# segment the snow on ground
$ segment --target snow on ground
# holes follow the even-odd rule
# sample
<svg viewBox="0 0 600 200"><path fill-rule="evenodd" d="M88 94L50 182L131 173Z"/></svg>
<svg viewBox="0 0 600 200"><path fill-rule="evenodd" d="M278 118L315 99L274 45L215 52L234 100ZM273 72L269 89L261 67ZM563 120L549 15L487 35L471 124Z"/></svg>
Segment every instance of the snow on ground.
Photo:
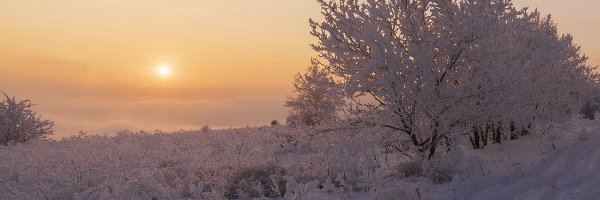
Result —
<svg viewBox="0 0 600 200"><path fill-rule="evenodd" d="M400 154L383 153L381 149L375 148L377 130L368 130L350 134L344 131L324 133L316 129L291 129L284 127L272 127L250 128L203 132L183 132L171 134L123 133L114 137L92 136L78 136L63 141L43 142L39 141L0 147L0 199L218 199L268 196L279 199L496 199L600 199L600 122L592 121L559 131L564 134L548 134L542 137L528 136L518 140L488 146L481 150L473 150L465 147L452 182L438 185L432 184L428 178L420 177L403 178L398 176L399 163L404 159Z"/></svg>
<svg viewBox="0 0 600 200"><path fill-rule="evenodd" d="M476 156L488 156L479 163L482 169L466 179L453 182L449 185L440 187L438 199L522 199L532 200L563 199L600 199L600 127L592 125L580 125L580 128L575 128L563 134L550 136L554 142L542 138L528 137L501 145L494 145L482 151L471 151Z"/></svg>

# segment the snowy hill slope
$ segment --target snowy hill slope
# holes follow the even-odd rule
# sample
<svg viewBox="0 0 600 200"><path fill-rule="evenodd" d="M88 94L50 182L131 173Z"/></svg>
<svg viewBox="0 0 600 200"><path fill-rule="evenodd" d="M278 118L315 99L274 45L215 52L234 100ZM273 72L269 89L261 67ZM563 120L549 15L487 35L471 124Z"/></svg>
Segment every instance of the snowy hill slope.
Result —
<svg viewBox="0 0 600 200"><path fill-rule="evenodd" d="M123 133L113 137L95 136L77 136L66 140L45 142L39 141L0 147L0 199L223 199L240 199L255 197L282 199L450 199L600 199L600 127L595 126L575 125L576 129L565 129L561 138L553 138L554 143L544 137L530 136L498 145L492 144L484 149L474 150L465 145L464 156L451 158L458 168L452 182L436 185L426 177L413 177L405 178L398 175L404 157L398 153L387 153L375 147L377 130L368 129L352 134L342 131L312 136L320 131L309 129L291 129L284 127L261 127L202 132L195 131L172 133Z"/></svg>
<svg viewBox="0 0 600 200"><path fill-rule="evenodd" d="M600 129L596 128L588 138L565 138L560 142L568 143L570 139L571 144L566 144L544 157L536 157L531 155L540 154L534 150L522 153L521 157L527 157L530 159L523 164L523 160L513 163L526 166L530 163L534 163L534 165L528 168L522 167L523 168L508 167L508 174L497 176L482 177L471 179L461 183L454 183L452 190L456 191L450 195L442 196L438 199L528 199L570 199L600 199L600 133ZM535 161L541 159L539 163ZM543 147L543 145L537 147Z"/></svg>

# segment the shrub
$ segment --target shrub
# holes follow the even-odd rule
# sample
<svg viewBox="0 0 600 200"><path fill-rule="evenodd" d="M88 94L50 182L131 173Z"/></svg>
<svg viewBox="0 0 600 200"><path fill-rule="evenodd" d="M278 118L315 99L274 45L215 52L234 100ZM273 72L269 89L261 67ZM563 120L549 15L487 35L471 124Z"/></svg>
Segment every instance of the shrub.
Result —
<svg viewBox="0 0 600 200"><path fill-rule="evenodd" d="M580 114L582 114L584 119L594 120L595 118L596 113L600 110L600 106L595 100L594 102L590 101L586 103L580 111Z"/></svg>
<svg viewBox="0 0 600 200"><path fill-rule="evenodd" d="M423 172L422 168L421 163L415 161L411 161L411 162L404 163L399 166L399 173L405 177L415 177L422 176Z"/></svg>
<svg viewBox="0 0 600 200"><path fill-rule="evenodd" d="M210 131L212 129L207 125L206 125L202 127L201 130L203 133L206 133Z"/></svg>
<svg viewBox="0 0 600 200"><path fill-rule="evenodd" d="M427 177L432 183L437 184L441 184L453 181L454 172L455 171L448 167L444 167L436 166L423 171L423 167L421 163L416 161L411 161L399 165L399 175L406 177Z"/></svg>
<svg viewBox="0 0 600 200"><path fill-rule="evenodd" d="M53 128L54 122L47 120L42 120L41 117L31 110L33 104L28 100L18 101L13 97L9 97L6 93L1 93L6 97L0 103L0 144L5 145L15 142L22 143L34 139L46 139L47 136L53 134Z"/></svg>
<svg viewBox="0 0 600 200"><path fill-rule="evenodd" d="M230 179L225 194L226 198L231 199L261 198L263 197L272 198L279 198L284 196L286 192L287 179L285 178L286 172L283 168L273 165L269 165L265 166L244 168L235 173Z"/></svg>

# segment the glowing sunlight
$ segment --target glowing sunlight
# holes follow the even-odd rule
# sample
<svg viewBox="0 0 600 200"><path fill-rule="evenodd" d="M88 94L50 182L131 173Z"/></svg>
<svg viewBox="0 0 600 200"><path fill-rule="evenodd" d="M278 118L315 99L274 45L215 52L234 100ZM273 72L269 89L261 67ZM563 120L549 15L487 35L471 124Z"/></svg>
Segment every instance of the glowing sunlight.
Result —
<svg viewBox="0 0 600 200"><path fill-rule="evenodd" d="M170 66L166 65L161 65L158 69L158 74L161 76L165 77L169 75L170 75L171 71L171 70Z"/></svg>

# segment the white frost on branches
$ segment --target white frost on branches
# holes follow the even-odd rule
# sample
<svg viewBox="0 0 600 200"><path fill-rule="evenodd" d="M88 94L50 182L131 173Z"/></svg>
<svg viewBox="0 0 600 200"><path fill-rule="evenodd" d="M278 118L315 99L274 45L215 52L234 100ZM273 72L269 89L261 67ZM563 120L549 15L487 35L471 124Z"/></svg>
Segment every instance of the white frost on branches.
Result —
<svg viewBox="0 0 600 200"><path fill-rule="evenodd" d="M20 143L34 139L44 139L53 133L52 128L54 124L52 121L42 120L35 112L31 111L32 103L28 100L20 101L16 101L14 97L10 97L2 92L5 98L0 103L0 144L5 145L12 142L16 142Z"/></svg>
<svg viewBox="0 0 600 200"><path fill-rule="evenodd" d="M317 60L313 59L312 64L307 70L306 74L297 74L294 80L295 96L289 97L284 106L291 108L290 114L287 119L287 123L294 125L306 125L310 126L335 121L337 118L337 113L343 102L339 90L334 81L325 70L320 67L321 65Z"/></svg>
<svg viewBox="0 0 600 200"><path fill-rule="evenodd" d="M311 21L312 33L319 41L312 46L321 59L327 61L327 71L344 87L345 97L353 99L370 97L373 102L364 104L380 116L378 123L401 132L421 152L426 152L429 159L433 156L439 143L451 146L462 139L463 134L471 125L491 122L514 122L522 125L530 123L540 127L567 119L585 100L586 88L597 83L598 77L586 63L587 57L582 56L570 35L559 35L550 17L542 17L538 11L531 12L526 9L516 9L509 0L319 0L324 18L322 22Z"/></svg>

